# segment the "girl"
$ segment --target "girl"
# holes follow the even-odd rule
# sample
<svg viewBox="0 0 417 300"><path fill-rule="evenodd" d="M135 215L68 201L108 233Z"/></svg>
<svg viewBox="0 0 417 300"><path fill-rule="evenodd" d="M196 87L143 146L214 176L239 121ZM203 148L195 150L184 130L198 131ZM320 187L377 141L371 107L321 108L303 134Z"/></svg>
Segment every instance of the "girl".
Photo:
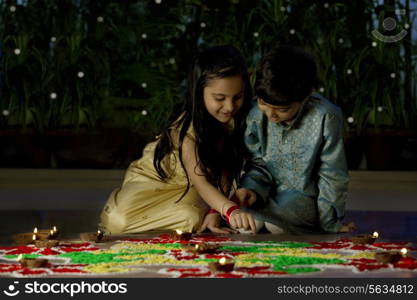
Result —
<svg viewBox="0 0 417 300"><path fill-rule="evenodd" d="M122 187L112 192L102 212L100 228L107 233L135 233L153 230L180 230L188 232L207 229L219 233L227 233L232 230L219 228L219 212L235 228L255 229L254 221L251 215L240 210L236 204L228 199L233 180L237 180L242 169L244 148L243 139L245 117L250 107L251 89L248 75L244 60L239 51L231 46L220 46L207 49L199 54L194 60L189 78L186 98L180 110L173 111L169 124L157 139L145 147L142 158L131 163L126 173Z"/></svg>

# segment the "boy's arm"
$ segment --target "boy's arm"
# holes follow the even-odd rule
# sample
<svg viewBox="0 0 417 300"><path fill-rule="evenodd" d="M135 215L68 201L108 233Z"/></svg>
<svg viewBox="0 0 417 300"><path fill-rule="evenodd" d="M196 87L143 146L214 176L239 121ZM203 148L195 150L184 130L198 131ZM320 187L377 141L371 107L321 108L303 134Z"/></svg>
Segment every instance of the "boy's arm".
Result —
<svg viewBox="0 0 417 300"><path fill-rule="evenodd" d="M343 122L341 114L337 115L325 115L324 128L324 145L320 155L321 164L319 168L319 175L318 186L319 190L318 201L318 206L320 222L320 226L327 232L338 232L342 226L341 221L344 216L349 178L346 162L343 140Z"/></svg>
<svg viewBox="0 0 417 300"><path fill-rule="evenodd" d="M258 134L258 127L256 122L250 122L249 117L245 134L245 144L249 152L249 158L245 166L245 172L240 181L240 187L246 188L251 190L257 194L257 198L264 202L268 199L270 189L273 183L273 179L262 157L262 151L261 140Z"/></svg>

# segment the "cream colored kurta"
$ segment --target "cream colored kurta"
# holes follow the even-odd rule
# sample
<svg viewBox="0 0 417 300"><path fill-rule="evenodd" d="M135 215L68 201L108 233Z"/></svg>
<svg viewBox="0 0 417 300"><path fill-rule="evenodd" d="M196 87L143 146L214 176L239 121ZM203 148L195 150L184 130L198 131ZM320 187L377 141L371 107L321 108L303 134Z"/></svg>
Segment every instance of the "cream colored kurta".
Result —
<svg viewBox="0 0 417 300"><path fill-rule="evenodd" d="M104 232L113 234L126 233L136 233L154 230L169 230L196 231L201 224L207 210L207 206L190 181L190 190L181 200L177 202L186 190L187 182L186 174L180 163L177 148L162 160L163 169L173 176L164 183L159 177L153 165L154 153L157 141L148 144L144 149L142 158L131 163L127 170L122 186L112 192L101 214L101 222L99 226ZM187 132L188 136L193 137L193 131L191 127Z"/></svg>

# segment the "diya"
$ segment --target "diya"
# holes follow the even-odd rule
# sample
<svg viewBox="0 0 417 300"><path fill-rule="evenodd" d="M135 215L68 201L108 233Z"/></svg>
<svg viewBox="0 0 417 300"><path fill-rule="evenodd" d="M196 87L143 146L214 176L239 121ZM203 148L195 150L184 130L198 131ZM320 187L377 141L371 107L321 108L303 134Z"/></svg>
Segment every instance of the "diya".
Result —
<svg viewBox="0 0 417 300"><path fill-rule="evenodd" d="M101 241L104 235L99 229L97 232L92 232L80 233L80 239L83 241L95 242L97 243Z"/></svg>
<svg viewBox="0 0 417 300"><path fill-rule="evenodd" d="M59 245L59 241L57 240L35 240L34 243L36 247L41 248L50 248L55 247Z"/></svg>
<svg viewBox="0 0 417 300"><path fill-rule="evenodd" d="M43 240L52 239L56 237L56 233L52 230L54 229L44 229L38 230L35 226L34 234L36 234L37 240Z"/></svg>
<svg viewBox="0 0 417 300"><path fill-rule="evenodd" d="M209 265L210 270L214 272L231 272L234 268L234 266L235 264L233 260L223 257L217 262L210 262Z"/></svg>
<svg viewBox="0 0 417 300"><path fill-rule="evenodd" d="M359 245L373 244L375 241L379 236L378 232L374 232L371 236L371 234L366 234L354 236L351 239L351 240L354 244Z"/></svg>
<svg viewBox="0 0 417 300"><path fill-rule="evenodd" d="M171 233L171 238L174 240L182 240L182 241L186 240L190 240L192 236L192 233L190 232L182 232L181 230L177 230Z"/></svg>
<svg viewBox="0 0 417 300"><path fill-rule="evenodd" d="M56 226L53 226L54 237L58 237L60 232L59 231Z"/></svg>
<svg viewBox="0 0 417 300"><path fill-rule="evenodd" d="M28 232L30 233L21 233L13 235L12 238L15 244L20 245L24 245L29 244L33 242L33 232ZM36 234L35 237L36 239Z"/></svg>
<svg viewBox="0 0 417 300"><path fill-rule="evenodd" d="M402 257L407 255L407 249L405 248L403 248L399 251L386 251L376 252L374 257L378 262L385 263L389 263L393 264L401 260Z"/></svg>
<svg viewBox="0 0 417 300"><path fill-rule="evenodd" d="M22 267L33 268L37 268L46 267L48 263L48 260L46 259L34 258L23 258L22 255L19 255L17 259L19 263L20 263Z"/></svg>
<svg viewBox="0 0 417 300"><path fill-rule="evenodd" d="M22 233L13 235L12 238L14 242L15 243L20 245L33 243L35 240L39 240L56 239L59 233L55 226L54 225L53 229L46 229L38 230L36 226L33 231L33 232Z"/></svg>

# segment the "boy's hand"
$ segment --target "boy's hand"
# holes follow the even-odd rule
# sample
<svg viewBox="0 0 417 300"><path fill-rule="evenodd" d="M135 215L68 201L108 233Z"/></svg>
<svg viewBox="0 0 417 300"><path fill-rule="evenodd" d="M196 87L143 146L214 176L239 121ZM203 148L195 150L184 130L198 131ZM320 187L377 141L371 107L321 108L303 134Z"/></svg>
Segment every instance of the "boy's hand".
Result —
<svg viewBox="0 0 417 300"><path fill-rule="evenodd" d="M347 233L355 231L357 229L356 225L352 222L351 222L347 224L343 224L341 228L340 228L338 232L341 233Z"/></svg>
<svg viewBox="0 0 417 300"><path fill-rule="evenodd" d="M230 215L229 219L230 225L234 228L249 230L249 229L254 233L256 233L256 227L255 222L251 214L242 211L238 209L234 211Z"/></svg>
<svg viewBox="0 0 417 300"><path fill-rule="evenodd" d="M257 198L256 193L249 189L245 188L240 188L236 190L236 192L232 195L231 200L241 206L245 206L247 207L252 205L256 202Z"/></svg>
<svg viewBox="0 0 417 300"><path fill-rule="evenodd" d="M207 229L214 233L227 234L232 233L236 233L236 231L230 228L223 227L222 229L220 226L220 215L217 213L211 213L206 215L200 228L196 233L200 233Z"/></svg>

